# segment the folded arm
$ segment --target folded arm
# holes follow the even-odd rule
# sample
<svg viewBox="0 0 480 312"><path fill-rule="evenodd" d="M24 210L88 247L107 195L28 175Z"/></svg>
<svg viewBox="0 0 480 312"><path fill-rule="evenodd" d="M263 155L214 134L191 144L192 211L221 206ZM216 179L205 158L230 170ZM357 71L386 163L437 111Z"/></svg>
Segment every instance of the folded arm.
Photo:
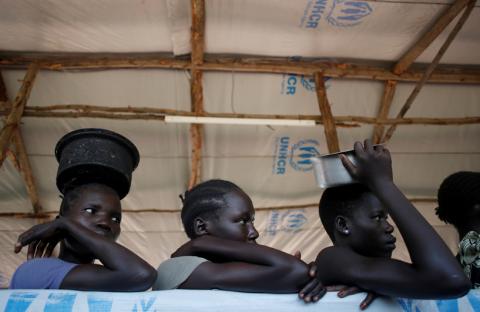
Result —
<svg viewBox="0 0 480 312"><path fill-rule="evenodd" d="M101 235L94 233L83 226L62 217L56 220L35 226L21 235L14 250L19 253L23 246L30 245L38 245L40 241L42 246L54 245L61 239L70 237L81 245L86 247L89 252L102 262L103 265L89 264L80 264L70 271L62 281L61 288L65 289L111 291L140 291L148 289L152 285L156 278L156 270L146 262L128 249Z"/></svg>

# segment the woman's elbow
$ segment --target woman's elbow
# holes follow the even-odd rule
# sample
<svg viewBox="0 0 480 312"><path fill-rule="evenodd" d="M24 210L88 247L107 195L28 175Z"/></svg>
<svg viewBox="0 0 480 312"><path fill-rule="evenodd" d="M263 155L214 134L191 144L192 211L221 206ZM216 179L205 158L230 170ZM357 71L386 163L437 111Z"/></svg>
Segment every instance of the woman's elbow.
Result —
<svg viewBox="0 0 480 312"><path fill-rule="evenodd" d="M301 261L297 261L284 268L283 267L282 275L278 276L284 276L286 283L290 285L297 291L304 287L306 283L307 283L313 278L309 276L310 271L310 267Z"/></svg>
<svg viewBox="0 0 480 312"><path fill-rule="evenodd" d="M157 272L153 267L149 266L150 267L141 268L137 269L133 274L131 274L129 283L132 285L132 289L129 291L144 291L148 289L153 285L157 278Z"/></svg>
<svg viewBox="0 0 480 312"><path fill-rule="evenodd" d="M440 285L444 286L445 297L452 298L456 298L461 297L467 294L471 288L471 284L467 277L463 274L451 276L443 280Z"/></svg>

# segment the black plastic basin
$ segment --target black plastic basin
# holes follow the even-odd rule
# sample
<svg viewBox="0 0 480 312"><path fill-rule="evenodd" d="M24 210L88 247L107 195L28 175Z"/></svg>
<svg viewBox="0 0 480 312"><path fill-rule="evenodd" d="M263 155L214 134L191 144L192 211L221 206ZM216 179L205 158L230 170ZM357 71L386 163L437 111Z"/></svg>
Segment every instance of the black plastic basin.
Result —
<svg viewBox="0 0 480 312"><path fill-rule="evenodd" d="M59 163L56 182L59 190L63 195L68 190L77 186L88 183L100 183L108 185L117 191L121 199L128 194L131 183L132 173L139 163L139 153L136 147L130 140L119 134L109 130L94 128L86 128L73 131L67 134L60 139L55 148L55 156Z"/></svg>

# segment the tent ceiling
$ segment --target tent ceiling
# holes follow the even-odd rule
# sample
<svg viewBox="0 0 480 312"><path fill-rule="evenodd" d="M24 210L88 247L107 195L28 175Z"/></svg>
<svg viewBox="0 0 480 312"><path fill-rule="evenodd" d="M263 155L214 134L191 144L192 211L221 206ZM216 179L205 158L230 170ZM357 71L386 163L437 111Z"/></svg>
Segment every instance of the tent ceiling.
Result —
<svg viewBox="0 0 480 312"><path fill-rule="evenodd" d="M5 117L10 116L13 127L5 127L0 134L0 152L7 152L0 171L0 250L10 250L18 234L35 223L36 219L12 219L4 215L55 215L60 202L55 183L57 164L53 154L55 144L66 132L83 127L107 128L125 135L137 145L141 156L140 165L134 173L131 191L122 203L126 216L120 241L156 266L186 239L179 221L179 195L189 184L212 178L230 179L244 188L258 209L256 225L261 233L261 243L287 251L301 249L308 260L330 242L322 229L315 210L321 191L316 187L308 157L327 153L338 147L343 150L350 149L354 141L372 137L374 133L398 124L388 144L393 156L395 181L409 197L428 199L415 205L451 247L457 243L454 231L440 222L433 213L435 191L444 176L459 170L480 170L480 7L477 3L429 78L405 114L399 114L439 50L465 13L468 0L393 0L363 1L319 0L283 1L265 0L205 1L169 0L46 1L0 0L0 97L1 127L5 126ZM316 120L316 127L213 125L196 126L164 123L167 114L187 116L295 118ZM0 288L3 275L9 276L22 259L8 252L1 252L0 261L6 265L0 272ZM34 80L24 79L33 60L40 68ZM304 218L299 228L291 228L290 218ZM406 248L399 246L397 256L408 259ZM8 109L12 103L18 106L18 119Z"/></svg>

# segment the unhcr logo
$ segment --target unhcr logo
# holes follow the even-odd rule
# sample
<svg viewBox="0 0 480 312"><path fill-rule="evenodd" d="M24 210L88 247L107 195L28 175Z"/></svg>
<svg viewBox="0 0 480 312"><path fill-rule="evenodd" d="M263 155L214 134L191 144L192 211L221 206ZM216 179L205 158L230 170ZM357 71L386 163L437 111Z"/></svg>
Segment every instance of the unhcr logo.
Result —
<svg viewBox="0 0 480 312"><path fill-rule="evenodd" d="M273 211L272 212L269 219L266 230L266 234L271 236L275 236L279 232L295 233L301 230L307 222L308 220L303 209L297 210L289 210L285 212Z"/></svg>
<svg viewBox="0 0 480 312"><path fill-rule="evenodd" d="M316 29L324 16L327 22L331 25L337 27L352 27L360 24L365 17L371 14L373 10L368 3L361 1L335 0L309 0L306 5L300 23L300 27L310 29Z"/></svg>
<svg viewBox="0 0 480 312"><path fill-rule="evenodd" d="M293 145L291 150L290 155L289 161L291 166L296 170L301 171L308 171L312 170L313 166L311 159L313 157L319 157L320 153L318 152L319 142L315 140L309 139L311 140L304 140L300 141L296 144Z"/></svg>
<svg viewBox="0 0 480 312"><path fill-rule="evenodd" d="M284 231L289 232L296 232L300 230L307 221L307 219L305 215L302 211L294 211L296 212L291 212L284 215L282 219L281 226Z"/></svg>
<svg viewBox="0 0 480 312"><path fill-rule="evenodd" d="M369 4L365 2L357 1L335 0L331 9L327 16L327 20L331 25L339 27L350 27L355 26L361 23L363 18L371 14L372 13L372 9Z"/></svg>
<svg viewBox="0 0 480 312"><path fill-rule="evenodd" d="M304 172L312 170L313 166L311 158L320 156L319 149L319 141L312 139L301 140L294 144L290 145L290 137L286 136L277 138L273 166L273 173L277 175L286 175L288 162L293 169Z"/></svg>
<svg viewBox="0 0 480 312"><path fill-rule="evenodd" d="M313 76L309 76L292 74L284 74L283 77L281 89L281 94L288 95L295 95L298 90L298 82L299 80L302 87L306 90L312 92L316 92L315 81ZM325 77L324 80L327 90L330 86L331 77Z"/></svg>

